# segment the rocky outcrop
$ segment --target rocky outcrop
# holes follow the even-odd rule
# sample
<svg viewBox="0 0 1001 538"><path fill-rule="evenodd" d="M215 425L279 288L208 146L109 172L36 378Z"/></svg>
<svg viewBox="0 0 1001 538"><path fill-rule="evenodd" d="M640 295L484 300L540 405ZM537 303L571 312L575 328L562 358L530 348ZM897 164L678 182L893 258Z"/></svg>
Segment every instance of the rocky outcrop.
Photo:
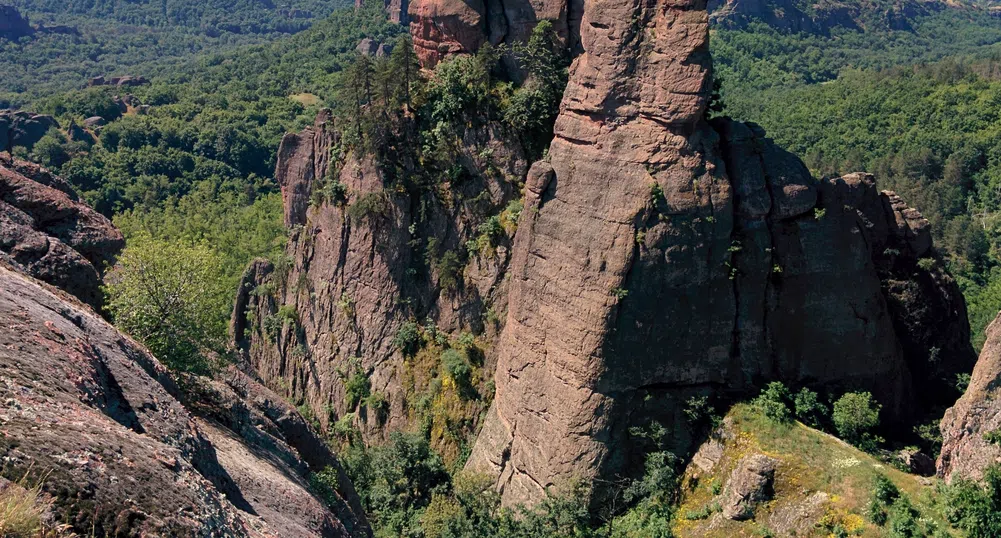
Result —
<svg viewBox="0 0 1001 538"><path fill-rule="evenodd" d="M330 152L338 150L338 134L328 112L321 112L315 125L283 139L275 174L281 186L290 241L280 262L256 261L247 269L237 295L231 327L236 343L268 386L314 410L324 428L351 414L366 440L380 440L386 431L405 428L414 421L413 407L427 386L413 377L432 377L438 360L419 367L404 357L394 339L404 323L418 323L432 340L439 329L442 335L470 331L492 339L493 322L483 316L490 306L503 312L507 287L503 277L510 249L505 237L488 254L461 254L467 241L477 238L478 225L519 197L517 186L527 169L520 145L496 125L468 131L456 161L463 169L463 180L440 187L447 200L425 191L412 191L393 181L379 160L350 154L333 159ZM381 414L356 402L350 404L345 383L357 370L367 377L372 391L385 397L388 407ZM472 412L470 421L478 420L479 410ZM392 163L404 168L415 163ZM279 321L279 308L286 316Z"/></svg>
<svg viewBox="0 0 1001 538"><path fill-rule="evenodd" d="M4 403L0 416L3 432L0 449L5 464L0 474L15 482L26 475L54 500L51 516L55 522L68 523L80 534L127 536L368 536L368 526L345 476L329 507L308 489L308 474L328 467L339 473L336 461L293 408L249 377L233 370L216 381L186 379L179 387L150 353L111 326L92 311L68 295L32 279L0 261L0 397Z"/></svg>
<svg viewBox="0 0 1001 538"><path fill-rule="evenodd" d="M775 472L778 461L762 454L749 454L739 461L727 480L721 499L721 508L723 516L730 519L739 521L749 519L754 516L754 511L757 505L772 498Z"/></svg>
<svg viewBox="0 0 1001 538"><path fill-rule="evenodd" d="M579 45L580 19L583 9L583 0L522 0L501 2L497 0L414 0L409 5L410 31L417 56L424 67L432 67L450 55L475 53L485 42L493 45L525 42L539 20L549 20L558 34L572 51Z"/></svg>
<svg viewBox="0 0 1001 538"><path fill-rule="evenodd" d="M681 410L692 395L740 395L769 380L832 389L853 387L872 391L896 421L915 410L914 388L926 382L914 375L928 357L910 357L896 327L927 320L897 320L890 305L894 289L883 282L890 272L924 281L933 270L944 279L927 293L950 294L956 287L928 256L927 222L889 193L878 193L872 176L856 175L817 181L799 159L774 145L758 126L725 120L704 121L711 78L706 5L698 0L637 5L610 0L588 3L581 25L582 54L574 61L547 162L533 164L511 264L508 318L499 343L495 399L467 466L496 476L506 504L534 502L562 480L619 476L639 467L629 430L657 420L673 434L670 444L677 453L686 453L693 440ZM958 305L949 318L959 333L969 329L959 293L926 300ZM972 362L968 348L936 358L953 372Z"/></svg>
<svg viewBox="0 0 1001 538"><path fill-rule="evenodd" d="M58 128L58 124L51 116L36 114L24 111L0 110L0 152L11 152L12 147L19 146L24 147L30 150L51 128Z"/></svg>
<svg viewBox="0 0 1001 538"><path fill-rule="evenodd" d="M958 478L980 479L987 467L1001 461L1001 445L997 441L999 437L995 432L1001 432L1001 401L998 390L1001 385L1001 315L986 328L987 339L974 369L966 392L945 414L940 425L943 438L942 450L937 462L938 474L948 481Z"/></svg>
<svg viewBox="0 0 1001 538"><path fill-rule="evenodd" d="M27 19L22 16L13 6L4 5L0 5L0 39L17 40L23 37L32 35L35 31L30 25Z"/></svg>
<svg viewBox="0 0 1001 538"><path fill-rule="evenodd" d="M11 169L0 164L0 258L19 265L30 275L63 289L95 308L99 308L103 295L100 288L102 272L111 264L124 245L123 236L107 218L80 202L67 183L40 167L16 160Z"/></svg>

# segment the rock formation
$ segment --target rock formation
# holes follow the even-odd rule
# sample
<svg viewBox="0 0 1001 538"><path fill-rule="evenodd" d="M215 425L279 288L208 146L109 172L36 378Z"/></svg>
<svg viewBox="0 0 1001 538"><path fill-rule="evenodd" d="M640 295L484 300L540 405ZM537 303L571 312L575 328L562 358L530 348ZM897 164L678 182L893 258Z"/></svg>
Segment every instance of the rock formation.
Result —
<svg viewBox="0 0 1001 538"><path fill-rule="evenodd" d="M31 36L34 32L27 19L22 16L13 6L4 5L0 5L0 39L16 40L26 36Z"/></svg>
<svg viewBox="0 0 1001 538"><path fill-rule="evenodd" d="M0 164L0 258L19 265L30 275L65 290L97 309L102 302L101 275L125 244L122 235L109 220L81 202L67 183L40 167L16 160L12 169Z"/></svg>
<svg viewBox="0 0 1001 538"><path fill-rule="evenodd" d="M961 295L932 258L918 266L919 257L931 256L927 222L890 193L878 193L872 176L856 175L815 181L799 159L774 145L756 125L703 119L710 91L711 72L706 6L700 0L633 5L616 0L598 0L587 5L581 26L583 53L574 61L547 161L534 164L529 174L525 204L511 262L508 319L500 340L494 401L467 467L495 475L506 504L537 501L549 486L574 478L615 477L639 466L628 430L657 420L673 433L672 448L683 453L692 442L682 411L690 396L744 392L768 379L828 388L863 388L878 394L890 417L903 418L914 408L914 386L933 382L912 374L926 369L927 357L905 354L908 337L894 328L912 320L894 320L893 289L879 277L899 265L904 276L936 272L943 280L927 290L942 297L926 300L955 306L947 316L959 334L969 333ZM969 345L940 360L950 372L960 371L973 362Z"/></svg>
<svg viewBox="0 0 1001 538"><path fill-rule="evenodd" d="M541 20L551 20L558 35L575 51L579 42L580 17L583 11L583 0L525 0L501 2L497 0L415 0L409 4L410 31L417 56L424 67L432 67L450 55L475 53L484 42L496 45L503 43L510 44L526 41L536 23Z"/></svg>
<svg viewBox="0 0 1001 538"><path fill-rule="evenodd" d="M21 146L30 150L51 128L58 128L58 124L51 116L36 114L24 111L0 110L0 152L9 152L14 146Z"/></svg>
<svg viewBox="0 0 1001 538"><path fill-rule="evenodd" d="M396 155L343 155L331 115L322 113L314 126L283 139L276 169L291 239L279 262L255 261L243 277L231 325L236 343L270 388L315 410L324 427L353 413L366 441L378 441L384 431L412 426L414 401L425 387L413 377L421 362L404 356L393 341L405 322L451 333L489 329L482 321L487 310L507 316L500 339L487 330L485 375L496 365L496 395L468 463L469 469L494 475L506 505L539 500L548 486L572 479L612 478L637 472L643 459L628 431L656 420L671 431L670 448L682 454L696 441L683 412L689 398L709 395L722 401L747 394L773 379L823 390L865 389L877 394L891 423L938 403L914 394L944 394L957 372L968 371L974 363L963 297L932 249L929 223L892 192L878 192L874 177L862 173L817 181L797 157L777 147L757 125L705 117L712 81L706 3L697 0L628 4L619 0L523 6L425 0L410 4L415 49L427 67L450 54L471 53L483 44L523 39L539 19L552 19L570 47L584 50L574 61L548 157L528 168L517 144L498 126L467 128L458 162L471 179L445 184L433 197L409 191L390 174L419 166ZM434 255L458 249L476 234L476 225L517 197L516 184L525 179L524 206L513 243L502 244L488 260L472 255L450 286ZM356 368L390 404L385 416L376 418L347 396L346 382Z"/></svg>
<svg viewBox="0 0 1001 538"><path fill-rule="evenodd" d="M721 498L721 508L723 516L733 520L744 520L752 518L757 505L772 498L775 471L779 461L762 454L751 454L743 457L729 476Z"/></svg>
<svg viewBox="0 0 1001 538"><path fill-rule="evenodd" d="M495 125L466 133L466 148L457 160L468 175L461 183L448 186L449 201L395 188L376 158L348 155L339 160L330 157L339 139L329 112L321 112L315 125L302 132L286 135L279 150L276 172L284 200L284 220L292 234L281 266L260 259L249 267L239 288L232 325L235 341L267 384L295 401L309 404L325 427L355 411L360 414L356 423L367 439L380 438L385 431L404 428L414 417L408 412L425 387L413 384L414 367L406 362L392 340L405 322L429 323L448 333L488 331L483 316L490 305L502 311L505 306L507 249L502 243L491 256L474 257L463 267L443 267L437 260L477 236L477 225L519 197L516 186L528 168L520 146ZM389 408L385 416L375 417L368 409L347 405L345 382L357 368L370 379L371 390L387 397ZM281 307L294 309L296 319L276 331L267 329ZM332 183L344 187L347 193L344 201L329 196Z"/></svg>
<svg viewBox="0 0 1001 538"><path fill-rule="evenodd" d="M0 449L4 461L3 478L16 481L26 475L52 499L51 522L68 523L80 534L199 536L367 536L370 531L347 477L343 476L331 510L307 488L307 474L329 467L340 473L336 459L293 408L245 374L232 370L221 380L189 379L178 387L155 358L72 297L21 274L0 259L0 357L3 438Z"/></svg>
<svg viewBox="0 0 1001 538"><path fill-rule="evenodd" d="M945 414L941 422L943 445L937 464L938 474L949 481L957 477L976 479L981 478L985 469L992 464L1001 462L1001 445L985 436L993 432L1001 432L1001 401L998 391L1001 386L1001 315L986 328L987 339L972 374L970 383L965 393Z"/></svg>

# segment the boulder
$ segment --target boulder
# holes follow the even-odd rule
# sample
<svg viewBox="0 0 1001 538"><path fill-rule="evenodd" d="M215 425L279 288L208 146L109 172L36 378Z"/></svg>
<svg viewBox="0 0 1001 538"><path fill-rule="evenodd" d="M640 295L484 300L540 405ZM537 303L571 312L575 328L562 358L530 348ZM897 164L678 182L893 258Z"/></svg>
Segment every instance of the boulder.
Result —
<svg viewBox="0 0 1001 538"><path fill-rule="evenodd" d="M921 476L933 476L936 472L936 463L934 459L919 450L910 448L901 450L895 455L901 465L911 473Z"/></svg>
<svg viewBox="0 0 1001 538"><path fill-rule="evenodd" d="M721 497L721 505L723 517L739 521L752 518L757 505L772 498L773 493L774 475L779 461L761 454L750 454L741 459L729 477Z"/></svg>
<svg viewBox="0 0 1001 538"><path fill-rule="evenodd" d="M87 118L82 122L84 126L89 129L98 129L108 123L103 117L99 116L95 116Z"/></svg>

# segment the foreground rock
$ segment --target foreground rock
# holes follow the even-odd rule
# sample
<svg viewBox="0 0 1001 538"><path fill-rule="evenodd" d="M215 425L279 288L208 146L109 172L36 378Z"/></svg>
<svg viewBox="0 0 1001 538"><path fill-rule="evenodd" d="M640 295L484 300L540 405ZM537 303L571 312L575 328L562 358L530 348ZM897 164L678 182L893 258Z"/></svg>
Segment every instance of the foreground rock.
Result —
<svg viewBox="0 0 1001 538"><path fill-rule="evenodd" d="M44 285L0 262L0 396L2 476L14 482L27 475L53 497L52 520L68 523L80 534L127 536L367 536L368 529L348 480L344 476L332 510L307 489L307 474L328 466L338 471L336 460L312 434L301 417L279 398L237 371L218 381L191 380L183 390L173 383L162 366L146 350L117 331L91 310L60 291Z"/></svg>
<svg viewBox="0 0 1001 538"><path fill-rule="evenodd" d="M123 236L109 220L81 202L66 182L41 167L16 160L13 169L0 164L0 258L20 265L32 276L63 289L91 306L98 308L102 301L101 274L113 261L124 245Z"/></svg>
<svg viewBox="0 0 1001 538"><path fill-rule="evenodd" d="M984 436L1001 433L1001 400L999 392L1001 385L1001 315L986 328L987 339L973 373L967 391L945 414L940 425L943 438L942 448L937 464L938 474L948 481L958 478L980 479L988 466L1001 462L1001 444Z"/></svg>
<svg viewBox="0 0 1001 538"><path fill-rule="evenodd" d="M581 26L582 53L573 64L547 161L532 165L511 263L508 319L499 343L495 398L467 467L496 476L506 504L536 502L548 487L576 477L588 480L635 472L642 465L627 431L657 421L673 434L669 444L676 453L687 453L693 441L683 410L690 397L749 394L768 379L832 390L863 389L878 395L891 422L901 423L925 402L915 399L915 387L943 386L949 374L973 366L970 344L954 343L949 333L969 334L965 308L957 287L933 257L927 221L891 193L878 193L873 176L855 175L817 182L799 159L775 146L758 126L725 120L704 121L712 81L706 5L699 0L638 6L621 0L600 0L587 4ZM946 305L938 325L928 326L930 318L901 318L907 312L892 305L909 302ZM912 341L920 336L937 339L933 346L952 345L951 355L932 357Z"/></svg>

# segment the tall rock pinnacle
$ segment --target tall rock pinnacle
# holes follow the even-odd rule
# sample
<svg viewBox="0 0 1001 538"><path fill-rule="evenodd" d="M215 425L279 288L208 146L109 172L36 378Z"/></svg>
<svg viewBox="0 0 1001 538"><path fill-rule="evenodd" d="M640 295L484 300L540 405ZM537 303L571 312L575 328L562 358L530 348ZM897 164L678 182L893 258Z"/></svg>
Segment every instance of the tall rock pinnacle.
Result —
<svg viewBox="0 0 1001 538"><path fill-rule="evenodd" d="M669 448L682 451L692 440L684 415L685 402L694 396L744 391L772 378L796 384L851 386L873 390L895 417L905 413L914 381L880 281L883 252L903 252L911 265L927 253L927 222L917 214L913 222L902 217L891 193L877 193L872 176L856 175L817 182L798 158L775 146L759 127L726 120L704 121L712 80L706 6L703 0L595 0L586 4L580 32L583 53L574 60L547 161L535 163L528 175L526 201L513 251L507 323L499 344L495 399L467 467L495 475L506 504L537 501L550 486L576 479L614 479L642 465L642 456L628 430L658 422L670 431ZM954 315L956 327L966 325L965 308Z"/></svg>

